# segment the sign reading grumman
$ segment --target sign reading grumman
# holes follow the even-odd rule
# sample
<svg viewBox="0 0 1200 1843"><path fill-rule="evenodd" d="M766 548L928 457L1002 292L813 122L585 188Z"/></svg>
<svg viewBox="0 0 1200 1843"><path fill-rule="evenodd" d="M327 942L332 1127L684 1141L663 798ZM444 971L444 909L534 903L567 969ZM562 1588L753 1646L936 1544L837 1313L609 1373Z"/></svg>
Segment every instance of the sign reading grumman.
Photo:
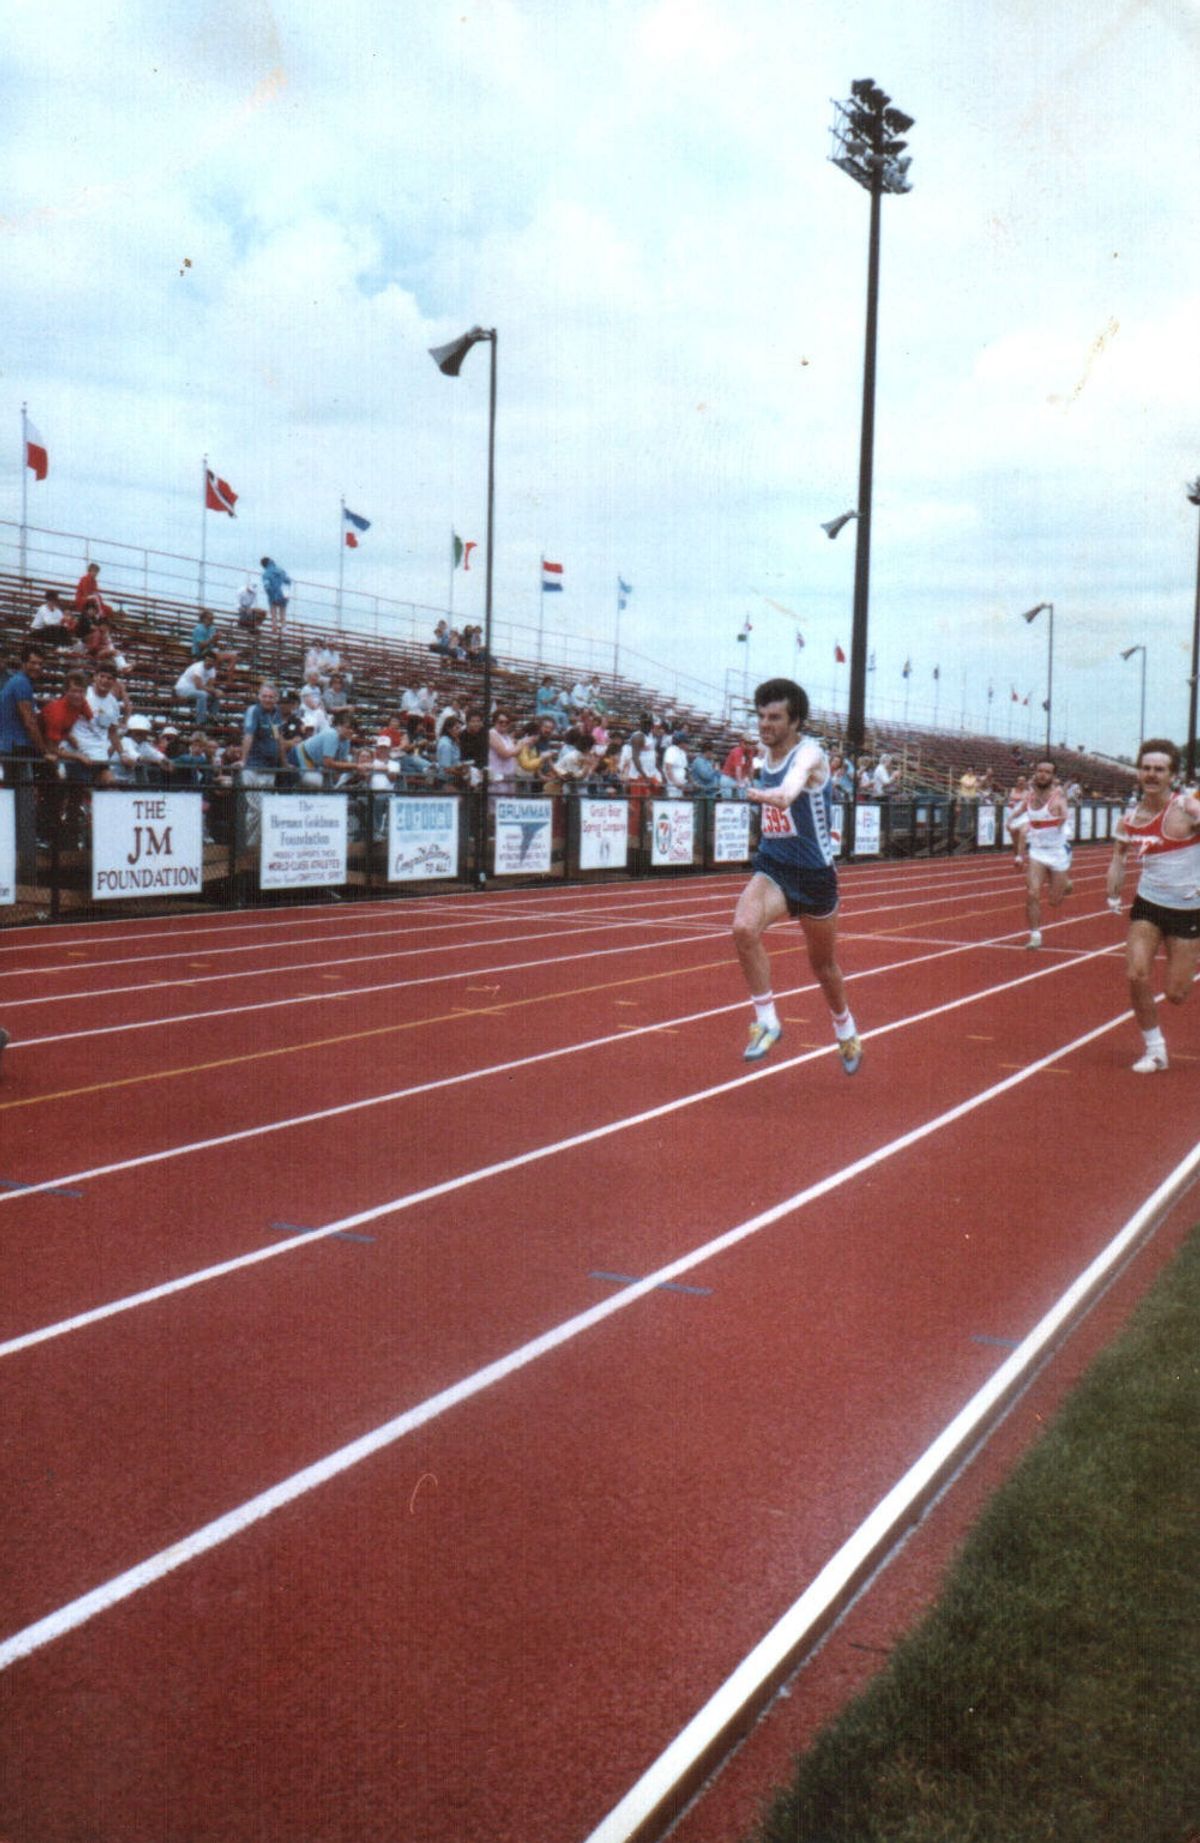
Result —
<svg viewBox="0 0 1200 1843"><path fill-rule="evenodd" d="M92 898L102 900L164 895L198 894L202 886L202 796L198 793L146 793L97 792L92 802Z"/></svg>
<svg viewBox="0 0 1200 1843"><path fill-rule="evenodd" d="M453 878L458 874L459 851L459 799L395 796L388 801L388 881L395 882Z"/></svg>

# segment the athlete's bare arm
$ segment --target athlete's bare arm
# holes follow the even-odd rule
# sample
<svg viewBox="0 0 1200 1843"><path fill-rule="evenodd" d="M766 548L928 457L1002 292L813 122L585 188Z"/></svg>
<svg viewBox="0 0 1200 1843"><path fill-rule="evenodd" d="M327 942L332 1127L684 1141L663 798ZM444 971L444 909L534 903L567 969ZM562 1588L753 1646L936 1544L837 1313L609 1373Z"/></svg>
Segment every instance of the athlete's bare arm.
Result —
<svg viewBox="0 0 1200 1843"><path fill-rule="evenodd" d="M777 789L747 789L747 798L754 803L771 805L781 809L789 808L806 786L823 784L825 769L824 753L819 744L809 741L800 745L785 780Z"/></svg>

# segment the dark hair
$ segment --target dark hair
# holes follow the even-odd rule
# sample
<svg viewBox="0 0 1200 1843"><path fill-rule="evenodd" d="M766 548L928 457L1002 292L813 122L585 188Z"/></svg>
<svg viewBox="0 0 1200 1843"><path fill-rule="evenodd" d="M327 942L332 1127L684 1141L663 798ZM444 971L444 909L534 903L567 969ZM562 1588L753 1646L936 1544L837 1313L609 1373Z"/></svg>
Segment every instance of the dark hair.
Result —
<svg viewBox="0 0 1200 1843"><path fill-rule="evenodd" d="M1141 741L1136 760L1139 767L1146 753L1162 753L1168 757L1172 774L1178 774L1181 764L1181 757L1179 749L1175 743L1165 739L1153 738Z"/></svg>
<svg viewBox="0 0 1200 1843"><path fill-rule="evenodd" d="M798 725L803 724L809 714L809 699L803 688L794 681L786 678L774 678L757 685L754 695L755 709L760 710L771 703L786 702L790 719Z"/></svg>

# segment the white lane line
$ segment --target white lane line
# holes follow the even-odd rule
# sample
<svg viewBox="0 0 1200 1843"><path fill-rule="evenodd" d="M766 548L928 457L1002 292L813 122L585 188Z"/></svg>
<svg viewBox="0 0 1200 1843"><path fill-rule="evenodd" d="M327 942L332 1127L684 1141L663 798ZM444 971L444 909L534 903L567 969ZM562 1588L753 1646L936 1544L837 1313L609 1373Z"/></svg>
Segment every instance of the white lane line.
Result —
<svg viewBox="0 0 1200 1843"><path fill-rule="evenodd" d="M1200 1168L1200 1146L1196 1145L1066 1290L1007 1359L944 1428L833 1555L797 1599L587 1839L585 1843L631 1843L657 1835L780 1686L794 1670L937 1491L991 1431L1014 1396L1095 1301L1125 1259L1147 1238L1195 1181Z"/></svg>
<svg viewBox="0 0 1200 1843"><path fill-rule="evenodd" d="M712 1100L756 1081L766 1080L836 1052L832 1043L627 1116L511 1156L389 1200L291 1238L275 1242L17 1336L0 1344L0 1359L102 1321L284 1255L390 1215L397 1215L423 1204ZM111 1173L252 1137L299 1123L288 1121L269 1127L246 1128L216 1140L147 1155L112 1166L0 1195L0 1202L26 1200L31 1192ZM1062 962L972 994L962 996L863 1033L871 1041L1065 970ZM1005 1079L988 1093L997 1094L1058 1058L1063 1051L1051 1055ZM1101 955L1089 952L1070 964L1082 964ZM435 1088L462 1077L427 1084ZM609 1041L629 1042L628 1033Z"/></svg>
<svg viewBox="0 0 1200 1843"><path fill-rule="evenodd" d="M1123 1023L1129 1014L1122 1012L1019 1072L982 1091L680 1257L582 1313L572 1317L287 1478L0 1642L1 1671L241 1533L277 1510L340 1475L438 1417L483 1392L631 1306L652 1292L962 1119ZM347 1218L340 1228L374 1219L390 1206ZM638 1123L676 1110L670 1105L636 1117ZM612 1127L576 1137L576 1145L605 1135ZM718 1093L739 1085L736 1081L709 1092ZM307 1246L317 1237L309 1235L297 1239Z"/></svg>

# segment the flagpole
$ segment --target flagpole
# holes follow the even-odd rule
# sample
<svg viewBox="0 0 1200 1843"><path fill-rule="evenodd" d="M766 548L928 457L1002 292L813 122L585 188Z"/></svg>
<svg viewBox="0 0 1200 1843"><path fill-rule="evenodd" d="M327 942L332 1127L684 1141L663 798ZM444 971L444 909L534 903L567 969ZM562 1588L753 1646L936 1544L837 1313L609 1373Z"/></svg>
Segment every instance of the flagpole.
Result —
<svg viewBox="0 0 1200 1843"><path fill-rule="evenodd" d="M28 441L27 426L27 403L23 402L21 408L21 480L22 484L19 556L19 576L23 582L26 576L27 550Z"/></svg>
<svg viewBox="0 0 1200 1843"><path fill-rule="evenodd" d="M544 599L545 589L545 557L543 552L540 557L539 576L538 656L539 669L543 663Z"/></svg>
<svg viewBox="0 0 1200 1843"><path fill-rule="evenodd" d="M208 472L208 457L206 453L202 458L202 477L201 510L202 523L200 564L198 594L198 603L202 608L205 602L206 579L207 492Z"/></svg>
<svg viewBox="0 0 1200 1843"><path fill-rule="evenodd" d="M614 696L619 670L620 626L620 618L623 605L620 578L618 578L616 615L615 620L613 666Z"/></svg>
<svg viewBox="0 0 1200 1843"><path fill-rule="evenodd" d="M345 514L346 504L343 494L340 503L339 534L339 561L337 603L337 621L340 632L342 625L344 570L345 535L346 519Z"/></svg>
<svg viewBox="0 0 1200 1843"><path fill-rule="evenodd" d="M455 548L455 533L452 527L450 551L449 584L448 595L448 606L449 624L453 627L454 599L454 583L456 567Z"/></svg>

